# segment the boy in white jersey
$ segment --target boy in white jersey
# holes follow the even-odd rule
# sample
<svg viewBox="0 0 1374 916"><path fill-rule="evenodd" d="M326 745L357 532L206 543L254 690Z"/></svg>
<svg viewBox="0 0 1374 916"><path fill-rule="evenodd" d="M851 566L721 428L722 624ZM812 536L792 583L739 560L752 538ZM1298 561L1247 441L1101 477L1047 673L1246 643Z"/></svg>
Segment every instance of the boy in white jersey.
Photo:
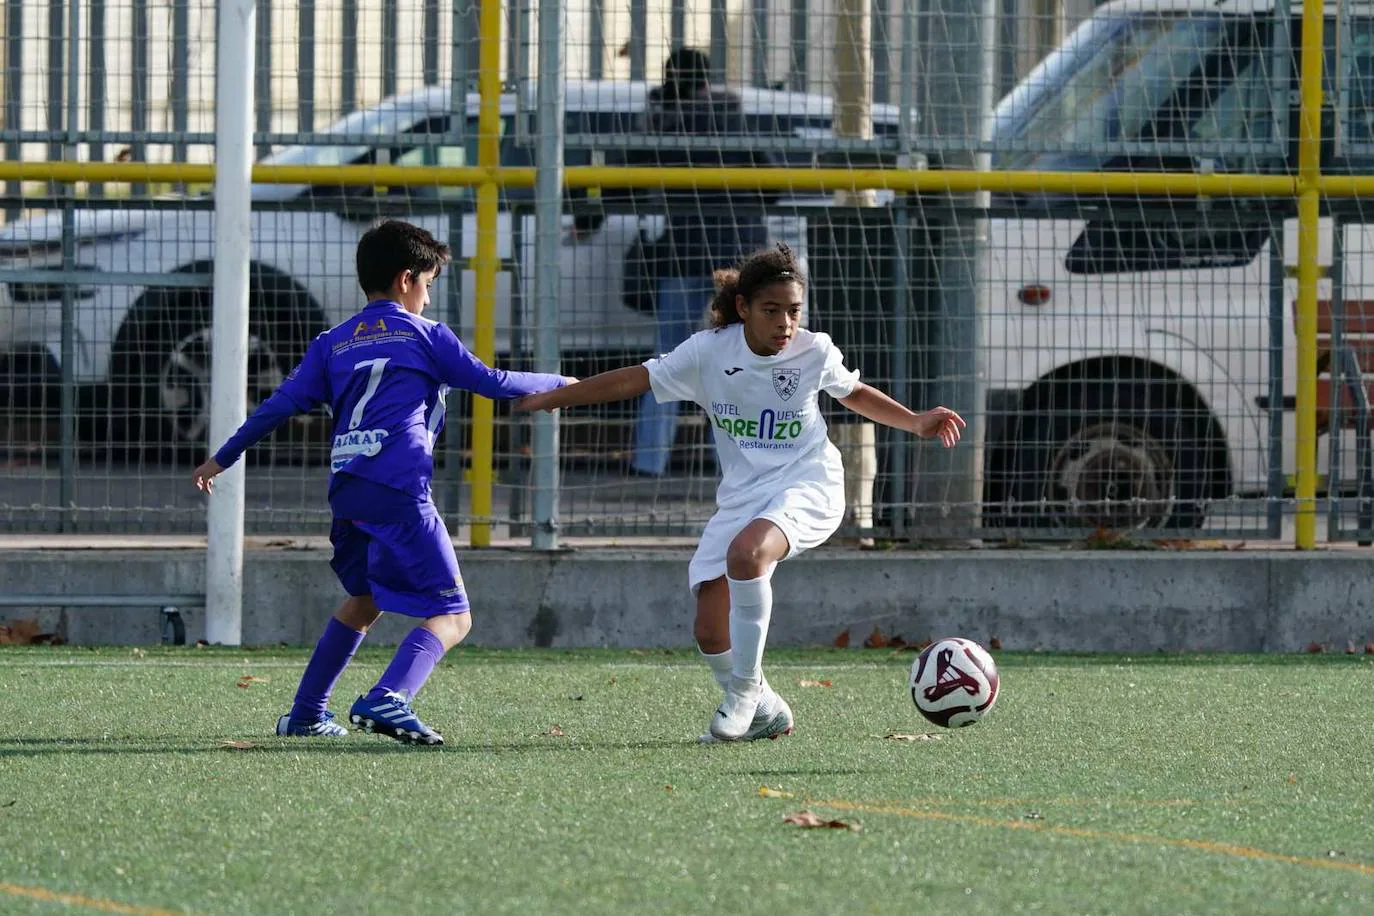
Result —
<svg viewBox="0 0 1374 916"><path fill-rule="evenodd" d="M955 446L966 422L944 406L917 414L859 380L857 371L848 370L829 336L799 328L806 283L792 251L782 244L745 260L738 271L717 271L718 292L711 305L712 328L697 333L670 352L640 365L610 371L566 387L525 397L514 404L518 410L547 410L633 398L651 390L658 401L691 400L710 415L723 478L717 490L717 511L706 525L689 568L689 584L697 600L695 638L725 696L702 740L750 740L792 733L792 711L764 680L761 664L772 608L771 576L776 564L824 543L840 525L844 512L844 476L839 451L830 443L817 401L820 390L872 421Z"/></svg>

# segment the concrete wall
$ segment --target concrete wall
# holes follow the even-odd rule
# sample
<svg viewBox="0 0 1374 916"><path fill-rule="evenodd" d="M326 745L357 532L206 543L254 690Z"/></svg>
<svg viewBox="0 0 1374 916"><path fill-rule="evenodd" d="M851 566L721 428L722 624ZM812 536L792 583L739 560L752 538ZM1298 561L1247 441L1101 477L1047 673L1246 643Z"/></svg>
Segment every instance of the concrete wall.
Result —
<svg viewBox="0 0 1374 916"><path fill-rule="evenodd" d="M1374 641L1374 556L1354 550L1298 555L1291 552L1086 552L995 551L873 553L826 550L782 566L775 577L776 599L770 645L830 644L846 628L858 646L875 626L912 640L955 633L983 641L997 637L1008 650L1296 652L1314 641L1339 649ZM517 551L464 552L460 559L475 611L472 643L491 646L681 646L691 644L691 601L685 587L688 551L623 549L574 551L550 556ZM204 553L195 550L93 551L0 550L0 588L12 593L113 592L133 594L200 590ZM342 595L322 550L249 550L245 573L244 642L310 645ZM0 620L34 617L75 644L154 643L161 639L158 609L0 609ZM408 627L406 620L389 619L374 633L378 641L395 641ZM185 610L190 641L204 635L203 611Z"/></svg>

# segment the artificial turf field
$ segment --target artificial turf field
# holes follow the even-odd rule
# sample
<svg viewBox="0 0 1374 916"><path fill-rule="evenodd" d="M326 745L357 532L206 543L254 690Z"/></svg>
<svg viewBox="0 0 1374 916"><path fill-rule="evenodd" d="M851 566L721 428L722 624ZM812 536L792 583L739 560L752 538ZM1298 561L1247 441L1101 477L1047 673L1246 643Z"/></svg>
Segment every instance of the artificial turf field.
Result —
<svg viewBox="0 0 1374 916"><path fill-rule="evenodd" d="M692 651L454 651L422 692L415 708L447 738L443 749L408 748L362 732L337 740L272 738L274 719L287 708L306 654L295 650L14 648L0 653L0 913L92 912L317 913L769 912L774 913L1374 913L1374 656L1125 657L998 654L1003 692L988 719L948 733L923 724L903 687L913 653L855 649L770 653L766 671L796 712L798 732L777 742L702 747L695 742L717 700L717 688ZM334 706L340 711L379 674L389 655L366 649L344 676ZM803 808L862 829L802 829L783 820ZM940 740L887 739L932 733Z"/></svg>

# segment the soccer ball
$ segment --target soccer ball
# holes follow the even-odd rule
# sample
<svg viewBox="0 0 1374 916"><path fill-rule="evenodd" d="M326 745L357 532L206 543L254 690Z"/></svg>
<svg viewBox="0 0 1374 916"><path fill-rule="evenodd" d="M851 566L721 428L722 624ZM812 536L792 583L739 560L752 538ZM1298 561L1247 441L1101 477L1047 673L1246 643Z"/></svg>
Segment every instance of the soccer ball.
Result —
<svg viewBox="0 0 1374 916"><path fill-rule="evenodd" d="M926 719L939 726L953 728L974 724L992 708L997 698L999 686L999 676L993 658L978 644L965 638L946 638L934 642L924 650L913 664L910 673L909 684L912 701Z"/></svg>

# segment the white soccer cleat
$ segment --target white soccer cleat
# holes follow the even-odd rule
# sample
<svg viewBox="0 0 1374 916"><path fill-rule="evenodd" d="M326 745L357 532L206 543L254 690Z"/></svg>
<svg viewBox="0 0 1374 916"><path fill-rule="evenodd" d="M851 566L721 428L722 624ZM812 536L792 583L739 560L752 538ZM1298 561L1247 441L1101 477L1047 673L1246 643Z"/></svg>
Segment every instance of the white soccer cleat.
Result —
<svg viewBox="0 0 1374 916"><path fill-rule="evenodd" d="M780 737L792 734L794 727L794 718L789 705L779 696L769 690L771 697L766 697L766 702L761 703L759 709L742 740L750 741L764 739L775 740Z"/></svg>
<svg viewBox="0 0 1374 916"><path fill-rule="evenodd" d="M752 741L766 738L772 740L791 735L794 729L794 719L790 707L776 693L770 701L765 697L741 741ZM709 730L698 737L698 742L702 744L722 743L722 739L717 738Z"/></svg>
<svg viewBox="0 0 1374 916"><path fill-rule="evenodd" d="M732 677L724 699L711 720L709 731L714 738L723 741L735 741L743 739L749 731L757 715L763 689L762 680Z"/></svg>

